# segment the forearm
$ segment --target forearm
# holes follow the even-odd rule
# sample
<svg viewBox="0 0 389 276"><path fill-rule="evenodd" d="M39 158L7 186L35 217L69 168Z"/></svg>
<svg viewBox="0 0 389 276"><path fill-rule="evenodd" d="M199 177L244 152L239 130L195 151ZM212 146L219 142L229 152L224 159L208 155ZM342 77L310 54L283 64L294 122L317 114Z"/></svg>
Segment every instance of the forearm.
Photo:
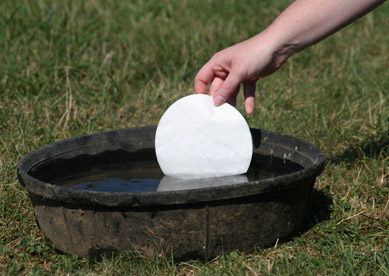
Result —
<svg viewBox="0 0 389 276"><path fill-rule="evenodd" d="M271 42L273 43L272 47L281 57L283 54L285 59L294 53L302 50L332 34L370 11L386 0L297 0L280 14L272 24L259 35L262 41Z"/></svg>
<svg viewBox="0 0 389 276"><path fill-rule="evenodd" d="M246 111L249 115L254 111L255 85L256 81L273 73L293 54L304 49L328 36L367 13L386 0L296 0L286 9L282 12L270 26L256 36L227 48L214 55L199 71L195 79L195 85L196 93L206 94L209 83L209 92L214 98L215 105L220 105L227 101L235 105L240 85L243 84Z"/></svg>

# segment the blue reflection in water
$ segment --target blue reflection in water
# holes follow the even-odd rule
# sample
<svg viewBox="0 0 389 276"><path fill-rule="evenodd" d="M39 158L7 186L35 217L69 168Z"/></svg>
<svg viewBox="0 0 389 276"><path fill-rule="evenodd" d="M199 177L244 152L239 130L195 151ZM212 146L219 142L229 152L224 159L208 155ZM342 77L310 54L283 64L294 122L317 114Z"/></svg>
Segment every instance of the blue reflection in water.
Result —
<svg viewBox="0 0 389 276"><path fill-rule="evenodd" d="M159 179L148 179L146 178L142 179L138 178L126 179L127 180L112 177L108 177L100 180L84 182L71 186L71 189L78 190L98 191L105 192L148 192L157 191L158 186L160 181Z"/></svg>

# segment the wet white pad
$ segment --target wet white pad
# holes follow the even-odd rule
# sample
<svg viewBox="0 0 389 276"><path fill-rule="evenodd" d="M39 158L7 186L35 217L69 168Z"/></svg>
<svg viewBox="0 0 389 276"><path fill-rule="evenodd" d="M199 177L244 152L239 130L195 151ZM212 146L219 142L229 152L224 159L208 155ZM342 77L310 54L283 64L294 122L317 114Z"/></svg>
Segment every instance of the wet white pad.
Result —
<svg viewBox="0 0 389 276"><path fill-rule="evenodd" d="M235 185L248 182L247 176L243 174L239 175L218 177L214 177L190 179L184 179L175 177L165 176L162 178L158 186L157 191L172 191L189 190L198 189L213 188L223 186L228 186Z"/></svg>
<svg viewBox="0 0 389 276"><path fill-rule="evenodd" d="M252 156L252 139L248 124L242 115L232 105L224 104L218 107L214 107L212 96L197 94L182 98L169 107L162 117L157 128L155 142L155 149L158 162L165 175L188 179L234 175L246 173L249 167Z"/></svg>

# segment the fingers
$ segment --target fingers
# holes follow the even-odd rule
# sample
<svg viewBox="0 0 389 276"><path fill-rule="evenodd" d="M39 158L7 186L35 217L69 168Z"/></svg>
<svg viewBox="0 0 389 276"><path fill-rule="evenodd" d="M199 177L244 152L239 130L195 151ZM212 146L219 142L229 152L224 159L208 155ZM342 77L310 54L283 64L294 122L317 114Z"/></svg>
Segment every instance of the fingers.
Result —
<svg viewBox="0 0 389 276"><path fill-rule="evenodd" d="M218 89L221 87L224 81L224 79L217 77L215 77L212 82L210 86L209 91L210 96L212 96L213 97Z"/></svg>
<svg viewBox="0 0 389 276"><path fill-rule="evenodd" d="M256 84L254 83L246 83L242 86L244 86L243 91L244 89L244 98L245 110L248 115L250 115L252 114L254 110L255 92Z"/></svg>
<svg viewBox="0 0 389 276"><path fill-rule="evenodd" d="M237 91L239 90L239 86L241 82L240 78L239 78L234 74L231 72L227 77L219 89L215 92L214 99L214 105L219 106L225 102Z"/></svg>
<svg viewBox="0 0 389 276"><path fill-rule="evenodd" d="M213 69L212 61L209 61L203 66L197 74L195 78L195 92L198 94L207 94L207 86L215 77L215 73Z"/></svg>
<svg viewBox="0 0 389 276"><path fill-rule="evenodd" d="M209 91L210 97L212 95L215 106L219 106L226 102L236 107L236 101L239 90L240 84L244 81L239 75L224 68L212 58L212 59L203 66L195 77L195 92L198 94L207 94L207 88L210 83ZM250 115L253 113L254 109L255 83L251 82L247 83L244 83L243 88L244 92L245 106L246 113Z"/></svg>
<svg viewBox="0 0 389 276"><path fill-rule="evenodd" d="M235 107L236 107L237 99L238 93L239 95L240 86L240 84L237 89L236 88L234 92L233 90L233 92L229 97L226 102Z"/></svg>

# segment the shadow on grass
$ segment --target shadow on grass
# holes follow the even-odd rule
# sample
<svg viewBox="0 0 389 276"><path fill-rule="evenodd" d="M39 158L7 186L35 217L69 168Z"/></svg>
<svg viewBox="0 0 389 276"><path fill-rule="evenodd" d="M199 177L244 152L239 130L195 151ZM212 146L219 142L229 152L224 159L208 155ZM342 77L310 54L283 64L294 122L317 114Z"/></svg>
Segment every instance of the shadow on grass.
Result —
<svg viewBox="0 0 389 276"><path fill-rule="evenodd" d="M332 210L331 206L333 205L333 201L331 197L325 192L314 189L312 192L310 200L308 203L308 209L305 214L303 224L300 233L303 233L308 231L314 226L322 221L329 220Z"/></svg>
<svg viewBox="0 0 389 276"><path fill-rule="evenodd" d="M334 156L329 159L330 162L334 164L346 163L350 163L354 161L354 160L358 160L362 159L366 157L371 158L382 158L384 159L389 156L389 133L378 137L373 137L358 144L352 145L348 148L342 153Z"/></svg>

